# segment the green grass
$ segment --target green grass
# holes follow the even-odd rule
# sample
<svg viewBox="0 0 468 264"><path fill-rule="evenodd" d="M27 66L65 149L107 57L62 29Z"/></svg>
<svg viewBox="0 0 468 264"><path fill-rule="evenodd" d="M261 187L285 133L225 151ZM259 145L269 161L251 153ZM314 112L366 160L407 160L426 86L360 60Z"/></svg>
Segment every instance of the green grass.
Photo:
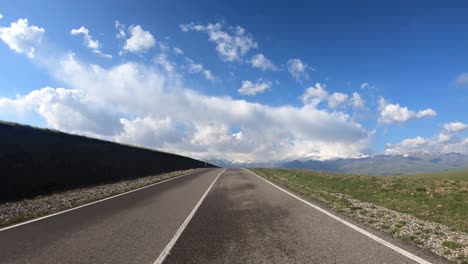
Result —
<svg viewBox="0 0 468 264"><path fill-rule="evenodd" d="M451 241L444 241L443 243L442 241L442 246L443 246L450 249L458 249L463 247L463 245L459 243Z"/></svg>
<svg viewBox="0 0 468 264"><path fill-rule="evenodd" d="M313 197L319 195L326 198L327 193L343 193L361 201L373 203L397 211L410 214L420 219L429 220L443 224L454 230L468 232L468 183L468 171L457 171L396 176L380 176L376 177L301 170L277 169L253 169L254 172L262 176L301 194ZM333 195L328 195L332 202L339 208L348 206L345 201L341 201ZM358 211L359 208L352 208Z"/></svg>

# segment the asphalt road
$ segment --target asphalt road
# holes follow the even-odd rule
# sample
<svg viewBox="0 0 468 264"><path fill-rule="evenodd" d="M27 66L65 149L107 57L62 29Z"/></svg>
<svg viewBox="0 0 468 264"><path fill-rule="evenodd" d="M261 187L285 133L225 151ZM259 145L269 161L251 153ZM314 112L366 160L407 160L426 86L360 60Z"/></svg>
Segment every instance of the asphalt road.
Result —
<svg viewBox="0 0 468 264"><path fill-rule="evenodd" d="M0 232L0 264L15 263L21 264L32 263L56 264L79 263L93 264L104 263L114 264L147 263L153 263L206 190L222 169L214 169L206 172L199 172L169 181L144 189L49 218Z"/></svg>
<svg viewBox="0 0 468 264"><path fill-rule="evenodd" d="M35 222L0 232L0 263L153 263L160 258L164 249L170 251L163 263L418 263L357 231L278 189L245 170L227 170L219 176L223 169L212 169L182 177L138 191ZM382 237L387 241L433 263L440 263L441 260L390 238ZM171 240L176 242L173 247L168 246Z"/></svg>

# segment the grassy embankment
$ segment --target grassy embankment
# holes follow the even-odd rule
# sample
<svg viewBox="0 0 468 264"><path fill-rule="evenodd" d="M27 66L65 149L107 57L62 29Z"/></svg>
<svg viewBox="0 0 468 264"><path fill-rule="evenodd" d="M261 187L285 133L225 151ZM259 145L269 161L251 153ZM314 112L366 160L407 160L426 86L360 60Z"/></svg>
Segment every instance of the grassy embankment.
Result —
<svg viewBox="0 0 468 264"><path fill-rule="evenodd" d="M298 193L309 197L325 199L333 203L335 208L348 208L352 206L347 200L333 194L339 193L351 196L353 198L364 202L368 202L400 212L412 215L420 219L427 220L443 224L455 231L468 232L468 171L459 171L419 174L400 176L383 176L375 177L300 170L274 169L252 169L255 173Z"/></svg>

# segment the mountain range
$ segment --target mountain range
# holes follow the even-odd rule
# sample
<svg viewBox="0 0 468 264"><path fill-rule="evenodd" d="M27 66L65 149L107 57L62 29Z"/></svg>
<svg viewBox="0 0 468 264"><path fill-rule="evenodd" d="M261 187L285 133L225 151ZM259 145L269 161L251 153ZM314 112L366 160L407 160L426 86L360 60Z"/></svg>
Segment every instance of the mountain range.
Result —
<svg viewBox="0 0 468 264"><path fill-rule="evenodd" d="M458 153L410 153L402 155L375 155L362 158L343 158L327 160L300 160L252 163L232 162L221 160L211 160L208 162L224 167L266 167L315 170L368 175L393 175L417 173L433 172L468 169L468 156Z"/></svg>

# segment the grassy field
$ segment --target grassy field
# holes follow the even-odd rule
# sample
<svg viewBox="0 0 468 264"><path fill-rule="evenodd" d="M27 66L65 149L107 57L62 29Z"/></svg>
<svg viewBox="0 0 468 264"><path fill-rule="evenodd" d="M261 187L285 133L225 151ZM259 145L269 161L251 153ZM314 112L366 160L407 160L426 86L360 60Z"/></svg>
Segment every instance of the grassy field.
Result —
<svg viewBox="0 0 468 264"><path fill-rule="evenodd" d="M410 214L420 219L434 221L445 225L456 231L468 232L468 171L457 171L396 176L381 176L377 177L341 174L301 170L277 169L252 169L255 173L299 193L309 196L325 196L329 193L342 193L364 202L368 202L400 212ZM337 199L336 196L330 196L329 199Z"/></svg>

